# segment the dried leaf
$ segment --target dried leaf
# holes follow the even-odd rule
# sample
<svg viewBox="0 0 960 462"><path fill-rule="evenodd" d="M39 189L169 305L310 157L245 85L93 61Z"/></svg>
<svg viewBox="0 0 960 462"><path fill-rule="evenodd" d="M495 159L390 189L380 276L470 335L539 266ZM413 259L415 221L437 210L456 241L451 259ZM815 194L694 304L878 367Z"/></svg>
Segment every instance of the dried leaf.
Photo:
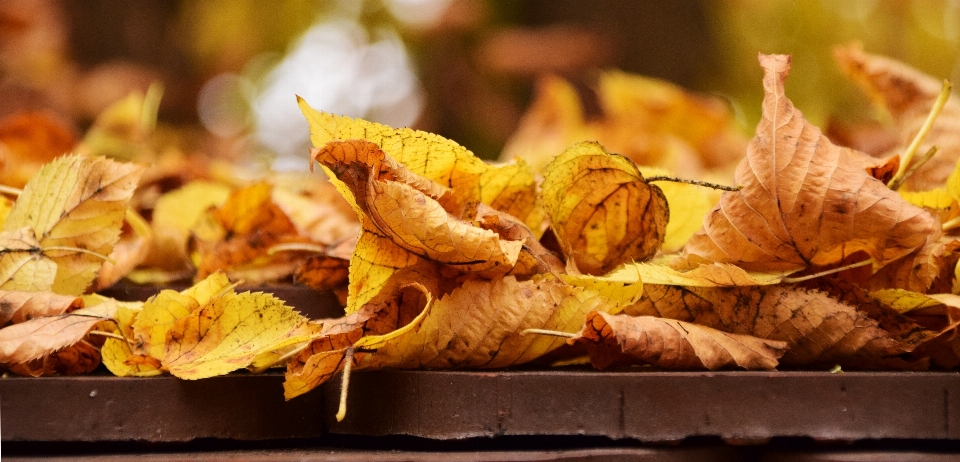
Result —
<svg viewBox="0 0 960 462"><path fill-rule="evenodd" d="M179 188L161 195L156 201L152 212L151 225L156 241L143 265L170 271L181 271L187 268L192 268L187 252L187 243L190 236L190 231L209 208L221 206L230 195L231 188L219 183L204 181L193 181Z"/></svg>
<svg viewBox="0 0 960 462"><path fill-rule="evenodd" d="M109 256L111 261L105 262L97 274L96 279L91 290L96 292L112 286L131 271L146 258L153 240L153 235L149 223L141 216L132 210L128 209L119 240Z"/></svg>
<svg viewBox="0 0 960 462"><path fill-rule="evenodd" d="M101 349L102 362L110 372L119 377L148 377L163 374L159 361L150 356L139 353L140 349L126 341L114 338L107 338ZM112 328L107 331L121 335L128 340L135 338L133 326L138 315L142 312L142 308L136 309L121 305L117 307L116 318L116 325L111 324Z"/></svg>
<svg viewBox="0 0 960 462"><path fill-rule="evenodd" d="M737 169L736 182L744 187L739 191L724 193L719 204L704 220L704 230L692 237L686 248L688 253L716 261L734 263L748 270L783 271L834 264L857 252L864 252L875 260L875 267L881 267L922 247L936 227L935 219L925 211L906 202L884 184L866 173L857 159L861 155L847 148L835 146L810 124L785 96L783 85L790 68L789 57L781 55L760 55L761 64L765 71L763 117L749 146L746 158Z"/></svg>
<svg viewBox="0 0 960 462"><path fill-rule="evenodd" d="M77 297L61 295L48 292L32 292L0 290L0 327L10 323L21 323L39 317L58 315L84 307L83 300Z"/></svg>
<svg viewBox="0 0 960 462"><path fill-rule="evenodd" d="M637 317L591 312L578 336L567 342L585 346L593 365L599 369L634 364L649 364L670 369L704 369L713 370L735 367L751 370L771 370L776 368L778 359L785 352L787 343L778 341L766 340L746 335L737 335L686 322L648 316Z"/></svg>
<svg viewBox="0 0 960 462"><path fill-rule="evenodd" d="M75 129L59 115L49 111L40 112L20 112L9 115L0 120L0 184L21 188L46 163L70 151L76 143Z"/></svg>
<svg viewBox="0 0 960 462"><path fill-rule="evenodd" d="M748 271L730 263L718 263L702 264L686 271L677 270L662 262L642 262L640 263L627 263L610 274L609 278L627 282L638 282L642 281L647 284L671 285L691 287L712 287L768 285L779 284L788 273L778 272L764 272Z"/></svg>
<svg viewBox="0 0 960 462"><path fill-rule="evenodd" d="M298 284L303 284L318 290L331 290L344 286L348 283L349 269L349 261L340 258L332 257L325 255L314 255L305 259L297 269L294 275L294 282Z"/></svg>
<svg viewBox="0 0 960 462"><path fill-rule="evenodd" d="M668 254L676 252L683 248L692 236L701 229L704 218L709 211L719 202L722 191L691 184L665 181L655 184L662 192L670 206L669 215L669 221L666 228L664 241L661 251ZM639 170L645 179L656 176L677 177L674 173L665 169L639 166Z"/></svg>
<svg viewBox="0 0 960 462"><path fill-rule="evenodd" d="M100 322L112 318L116 310L116 303L107 302L93 307L79 309L67 314L37 318L0 329L0 363L11 364L25 363L40 358L77 343L86 336L91 329Z"/></svg>
<svg viewBox="0 0 960 462"><path fill-rule="evenodd" d="M554 159L544 170L544 180L541 186L544 208L550 218L551 226L567 257L575 262L578 270L590 274L604 274L625 262L650 259L662 246L669 217L669 211L665 196L657 186L647 184L634 163L625 157L610 154L596 142L582 142L571 147Z"/></svg>
<svg viewBox="0 0 960 462"><path fill-rule="evenodd" d="M30 228L23 228L18 230L0 232L0 289L21 291L40 292L51 291L57 272L57 264L51 259L43 254L39 243Z"/></svg>
<svg viewBox="0 0 960 462"><path fill-rule="evenodd" d="M52 288L54 292L73 295L83 293L91 283L103 262L103 256L110 254L118 238L126 208L143 168L132 164L122 164L107 159L72 155L58 158L41 169L25 188L5 222L4 231L11 232L27 227L32 231L45 255L56 263L57 269ZM98 256L83 251L70 249L80 249L102 255Z"/></svg>

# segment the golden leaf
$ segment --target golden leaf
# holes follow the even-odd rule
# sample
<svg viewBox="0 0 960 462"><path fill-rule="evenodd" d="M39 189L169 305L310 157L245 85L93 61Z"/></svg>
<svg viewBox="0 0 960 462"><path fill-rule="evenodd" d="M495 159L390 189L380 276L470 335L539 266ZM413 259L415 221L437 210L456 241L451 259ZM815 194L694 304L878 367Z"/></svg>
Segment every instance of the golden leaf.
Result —
<svg viewBox="0 0 960 462"><path fill-rule="evenodd" d="M551 226L567 257L575 262L578 270L590 274L603 274L628 261L649 259L654 256L663 244L669 213L665 196L657 186L647 184L634 163L625 157L610 154L595 142L582 142L571 147L554 159L544 170L544 180L541 186L544 207L551 220Z"/></svg>
<svg viewBox="0 0 960 462"><path fill-rule="evenodd" d="M629 282L643 282L647 284L671 285L695 287L749 286L779 284L788 273L748 271L730 263L718 263L702 264L686 271L678 270L660 262L642 262L640 263L627 263L607 276L612 279Z"/></svg>
<svg viewBox="0 0 960 462"><path fill-rule="evenodd" d="M57 272L57 264L51 259L43 254L40 245L31 229L27 227L17 230L0 232L0 289L37 292L51 291Z"/></svg>
<svg viewBox="0 0 960 462"><path fill-rule="evenodd" d="M32 231L45 255L56 263L58 269L51 288L54 292L73 295L83 293L91 283L103 262L103 256L110 254L119 237L121 226L127 205L142 172L142 167L131 164L124 164L101 158L71 155L58 158L45 166L28 182L5 222L4 231L15 231L27 227Z"/></svg>

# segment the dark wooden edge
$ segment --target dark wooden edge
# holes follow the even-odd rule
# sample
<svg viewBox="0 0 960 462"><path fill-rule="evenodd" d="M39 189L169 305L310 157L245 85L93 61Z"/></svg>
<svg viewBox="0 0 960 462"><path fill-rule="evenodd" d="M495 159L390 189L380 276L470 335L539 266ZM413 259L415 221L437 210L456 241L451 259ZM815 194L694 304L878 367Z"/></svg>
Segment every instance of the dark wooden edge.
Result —
<svg viewBox="0 0 960 462"><path fill-rule="evenodd" d="M405 435L434 439L453 439L523 435L588 435L645 442L668 442L708 436L739 444L761 444L772 438L810 438L818 440L960 440L960 373L850 372L841 375L818 372L606 372L554 370L548 371L358 371L351 380L347 417L342 423L334 420L340 389L339 376L317 390L285 403L283 398L281 373L254 375L240 373L196 381L185 381L170 377L140 379L99 376L36 379L16 377L0 378L0 431L3 441L36 442L130 441L173 442L201 439L255 440L315 438L325 434L362 436Z"/></svg>

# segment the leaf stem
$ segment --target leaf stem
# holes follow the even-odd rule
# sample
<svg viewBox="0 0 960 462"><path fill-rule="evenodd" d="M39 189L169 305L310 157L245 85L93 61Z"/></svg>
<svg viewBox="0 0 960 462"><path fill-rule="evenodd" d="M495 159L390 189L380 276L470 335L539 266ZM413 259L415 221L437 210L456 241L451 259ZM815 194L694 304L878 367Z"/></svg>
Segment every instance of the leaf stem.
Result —
<svg viewBox="0 0 960 462"><path fill-rule="evenodd" d="M729 186L696 180L679 178L666 176L655 176L644 179L647 181L645 182L665 181L689 184L725 191L738 191L742 189L742 186Z"/></svg>
<svg viewBox="0 0 960 462"><path fill-rule="evenodd" d="M893 185L899 183L904 176L908 167L920 146L931 130L934 122L949 99L952 88L952 84L948 80L944 80L941 91L922 126L907 148L902 159L897 172L888 183L888 187L894 190Z"/></svg>
<svg viewBox="0 0 960 462"><path fill-rule="evenodd" d="M271 247L267 250L267 255L273 255L279 252L286 251L305 251L319 253L323 253L327 251L328 246L309 243L285 243L281 244L278 244Z"/></svg>
<svg viewBox="0 0 960 462"><path fill-rule="evenodd" d="M947 231L952 229L960 225L960 216L958 216L942 224L942 229L943 231Z"/></svg>
<svg viewBox="0 0 960 462"><path fill-rule="evenodd" d="M341 392L339 406L336 416L337 421L341 422L345 417L347 409L347 399L349 383L353 361L354 348L352 346L347 348L344 360L346 361L344 366L342 378Z"/></svg>
<svg viewBox="0 0 960 462"><path fill-rule="evenodd" d="M790 284L802 282L854 268L865 266L874 263L873 257L866 260L854 263L841 267L823 271L809 275L792 278L788 277L781 279L782 282Z"/></svg>
<svg viewBox="0 0 960 462"><path fill-rule="evenodd" d="M23 190L16 188L0 184L0 193L19 197L18 196L22 194Z"/></svg>
<svg viewBox="0 0 960 462"><path fill-rule="evenodd" d="M89 335L95 335L122 340L126 342L128 340L123 336L118 334L102 331L93 330L88 332Z"/></svg>
<svg viewBox="0 0 960 462"><path fill-rule="evenodd" d="M939 147L934 144L926 153L910 166L899 180L889 186L890 189L895 191L899 189L905 181L917 171L939 151Z"/></svg>
<svg viewBox="0 0 960 462"><path fill-rule="evenodd" d="M76 247L62 246L49 246L41 249L41 251L45 253L51 251L68 251L82 253L92 255L112 264L117 263L113 259L109 257L94 251L89 250Z"/></svg>
<svg viewBox="0 0 960 462"><path fill-rule="evenodd" d="M277 366L287 361L294 356L300 353L307 348L310 344L312 340L309 340L299 347L292 350L282 355L275 361L268 365L253 369L250 370L251 373L258 374L263 372L269 369Z"/></svg>
<svg viewBox="0 0 960 462"><path fill-rule="evenodd" d="M521 331L520 335L534 334L541 335L545 335L566 338L573 338L577 337L577 334L570 333L559 331L548 330L542 329L531 328Z"/></svg>

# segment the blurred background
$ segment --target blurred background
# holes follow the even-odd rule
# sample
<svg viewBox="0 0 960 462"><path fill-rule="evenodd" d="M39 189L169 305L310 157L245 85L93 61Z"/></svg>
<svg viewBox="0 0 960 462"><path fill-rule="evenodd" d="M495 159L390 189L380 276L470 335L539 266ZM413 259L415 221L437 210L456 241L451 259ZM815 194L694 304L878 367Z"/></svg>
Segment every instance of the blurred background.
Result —
<svg viewBox="0 0 960 462"><path fill-rule="evenodd" d="M133 90L145 91L155 81L164 86L158 122L225 158L270 164L279 170L307 168L308 129L294 98L299 94L317 109L398 126L409 126L445 135L488 159L496 159L530 103L537 77L551 73L568 79L583 95L586 116L599 110L590 97L600 70L619 69L669 81L726 100L745 134L751 134L758 118L762 90L756 53L792 53L794 66L787 93L815 124L881 118L833 63L832 46L860 40L868 52L886 54L936 76L960 81L960 1L825 0L791 1L750 0L662 2L598 0L502 0L204 0L88 0L81 2L50 0L4 0L0 5L0 118L24 109L48 108L64 115L79 133L87 129L101 111Z"/></svg>

